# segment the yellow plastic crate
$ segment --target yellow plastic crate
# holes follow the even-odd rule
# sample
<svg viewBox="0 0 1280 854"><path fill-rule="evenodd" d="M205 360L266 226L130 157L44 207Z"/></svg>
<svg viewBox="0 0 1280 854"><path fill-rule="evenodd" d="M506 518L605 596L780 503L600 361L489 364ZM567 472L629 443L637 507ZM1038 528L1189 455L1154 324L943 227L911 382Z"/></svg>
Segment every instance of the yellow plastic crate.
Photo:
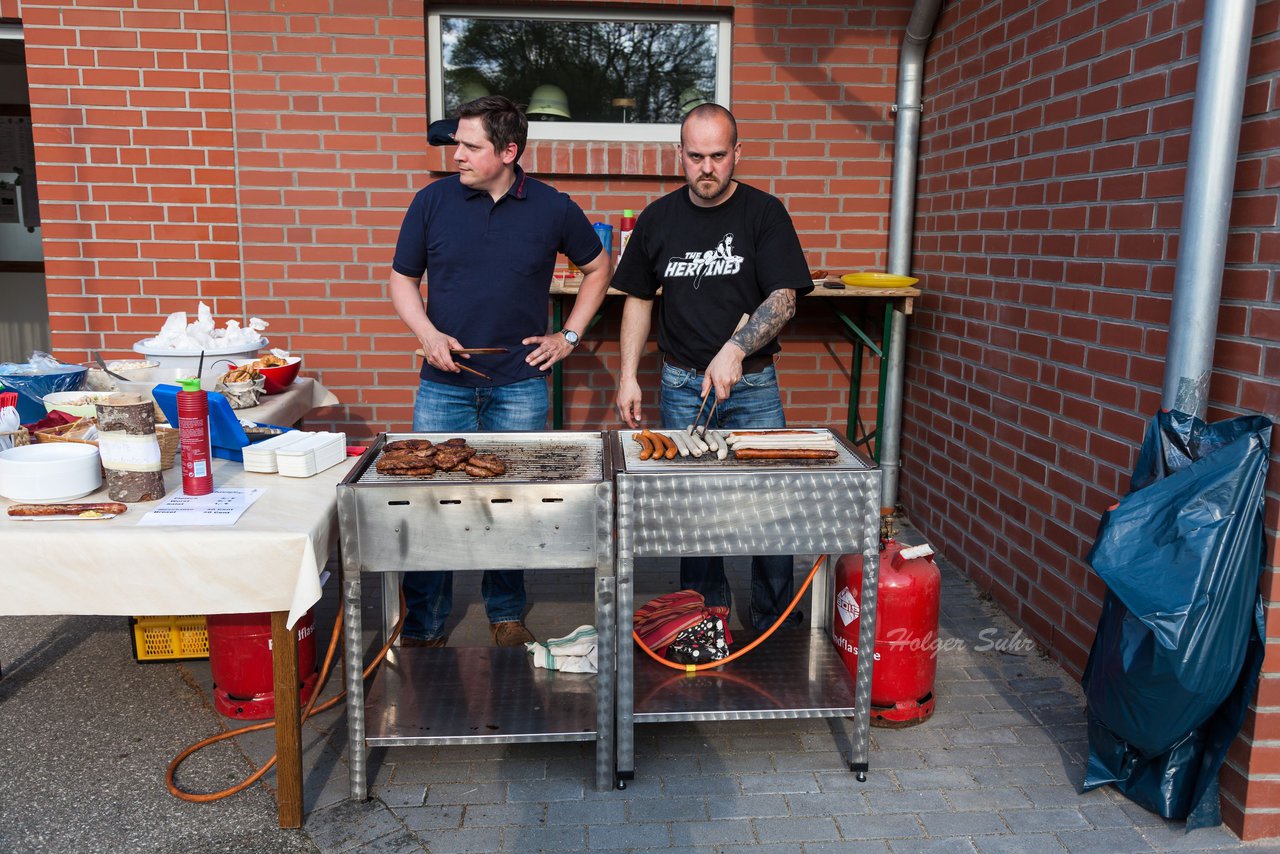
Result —
<svg viewBox="0 0 1280 854"><path fill-rule="evenodd" d="M209 649L206 619L202 614L181 616L142 616L129 618L132 629L131 638L135 660L140 662L208 659Z"/></svg>

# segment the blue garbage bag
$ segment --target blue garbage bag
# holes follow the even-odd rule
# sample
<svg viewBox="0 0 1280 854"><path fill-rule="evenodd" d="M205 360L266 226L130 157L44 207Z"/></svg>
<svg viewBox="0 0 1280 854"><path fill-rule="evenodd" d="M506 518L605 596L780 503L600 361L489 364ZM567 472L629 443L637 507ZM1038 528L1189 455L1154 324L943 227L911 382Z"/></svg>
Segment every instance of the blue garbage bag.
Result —
<svg viewBox="0 0 1280 854"><path fill-rule="evenodd" d="M1182 412L1160 412L1148 427L1127 495L1104 514L1088 562L1109 587L1083 680L1087 703L1090 753L1082 789L1086 791L1110 783L1135 802L1169 819L1186 819L1188 830L1220 824L1218 773L1230 745L1240 729L1261 668L1265 636L1259 582L1264 566L1264 493L1272 422L1262 416L1245 416L1210 425Z"/></svg>

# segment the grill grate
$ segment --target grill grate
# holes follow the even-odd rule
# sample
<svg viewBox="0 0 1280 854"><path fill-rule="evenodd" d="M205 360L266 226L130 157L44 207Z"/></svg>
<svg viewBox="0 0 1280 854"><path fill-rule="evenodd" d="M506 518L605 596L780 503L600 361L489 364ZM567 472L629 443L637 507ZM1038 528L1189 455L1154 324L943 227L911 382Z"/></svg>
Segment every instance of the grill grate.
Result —
<svg viewBox="0 0 1280 854"><path fill-rule="evenodd" d="M353 482L363 484L413 484L504 483L597 482L603 478L603 441L599 433L544 433L529 434L510 433L454 434L417 433L413 434L389 434L370 453L375 455L365 461L366 468ZM491 478L474 478L462 471L437 471L432 477L422 478L378 473L376 464L386 443L403 439L427 439L433 442L443 441L455 436L463 438L479 453L495 454L506 464L507 474Z"/></svg>

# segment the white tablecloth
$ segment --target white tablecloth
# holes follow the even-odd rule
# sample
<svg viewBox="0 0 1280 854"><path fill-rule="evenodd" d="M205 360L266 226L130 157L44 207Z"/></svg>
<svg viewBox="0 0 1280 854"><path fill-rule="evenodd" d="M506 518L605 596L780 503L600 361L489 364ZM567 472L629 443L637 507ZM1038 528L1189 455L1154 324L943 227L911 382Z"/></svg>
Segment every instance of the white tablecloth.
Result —
<svg viewBox="0 0 1280 854"><path fill-rule="evenodd" d="M268 491L231 526L137 526L138 521L159 502L132 503L125 514L104 520L15 521L6 514L12 502L0 498L0 615L94 614L139 616L287 611L290 627L321 597L320 575L337 535L336 485L356 461L352 458L308 479L245 472L240 463L217 459L213 465L215 487L262 487ZM168 497L180 486L180 465L174 465L164 474ZM105 487L80 501L109 501Z"/></svg>
<svg viewBox="0 0 1280 854"><path fill-rule="evenodd" d="M298 377L292 385L279 394L262 396L258 406L234 411L238 418L258 423L282 426L291 426L316 408L338 404L339 398L311 377Z"/></svg>

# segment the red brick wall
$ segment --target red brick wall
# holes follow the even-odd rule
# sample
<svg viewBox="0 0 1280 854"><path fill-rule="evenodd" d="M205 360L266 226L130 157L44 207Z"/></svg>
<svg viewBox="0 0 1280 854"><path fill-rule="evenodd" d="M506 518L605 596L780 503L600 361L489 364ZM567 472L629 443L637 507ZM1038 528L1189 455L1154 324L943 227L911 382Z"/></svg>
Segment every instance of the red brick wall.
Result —
<svg viewBox="0 0 1280 854"><path fill-rule="evenodd" d="M901 501L933 540L1075 674L1081 672L1091 643L1105 586L1084 562L1102 511L1125 491L1145 423L1159 407L1203 7L1200 3L1064 2L948 4L930 47L926 79L915 268L925 290L909 335ZM1280 3L1270 0L1257 8L1211 390L1210 421L1245 412L1280 413L1280 314L1274 307L1280 287L1280 241L1276 232L1280 177ZM1280 834L1280 798L1274 786L1276 739L1280 737L1280 657L1272 650L1254 711L1223 772L1224 810L1233 829L1248 837ZM1270 606L1278 597L1276 536L1280 469L1274 453L1267 509L1269 553L1264 592Z"/></svg>
<svg viewBox="0 0 1280 854"><path fill-rule="evenodd" d="M81 360L89 348L126 356L134 342L156 331L163 315L207 301L219 320L259 315L270 322L271 343L304 354L304 369L335 391L343 402L314 419L361 437L409 425L416 345L392 312L384 291L396 229L413 191L437 175L441 153L424 147L426 78L423 6L409 0L319 0L305 4L171 2L161 9L129 10L109 0L22 0L37 146L39 150L53 342L62 358ZM791 210L814 269L883 269L896 32L905 20L905 0L884 3L781 6L768 2L728 4L734 17L734 102L746 150L739 176L783 197ZM615 155L602 166L585 155L610 146L534 144L527 155L531 172L572 193L592 218L611 220L678 185L670 146L645 146L638 165ZM844 425L852 350L825 302L813 301L787 332L784 386L788 413L796 423ZM567 426L611 426L617 306L611 304L588 346L566 365ZM863 410L872 419L875 359L869 360ZM644 363L653 383L656 357Z"/></svg>

